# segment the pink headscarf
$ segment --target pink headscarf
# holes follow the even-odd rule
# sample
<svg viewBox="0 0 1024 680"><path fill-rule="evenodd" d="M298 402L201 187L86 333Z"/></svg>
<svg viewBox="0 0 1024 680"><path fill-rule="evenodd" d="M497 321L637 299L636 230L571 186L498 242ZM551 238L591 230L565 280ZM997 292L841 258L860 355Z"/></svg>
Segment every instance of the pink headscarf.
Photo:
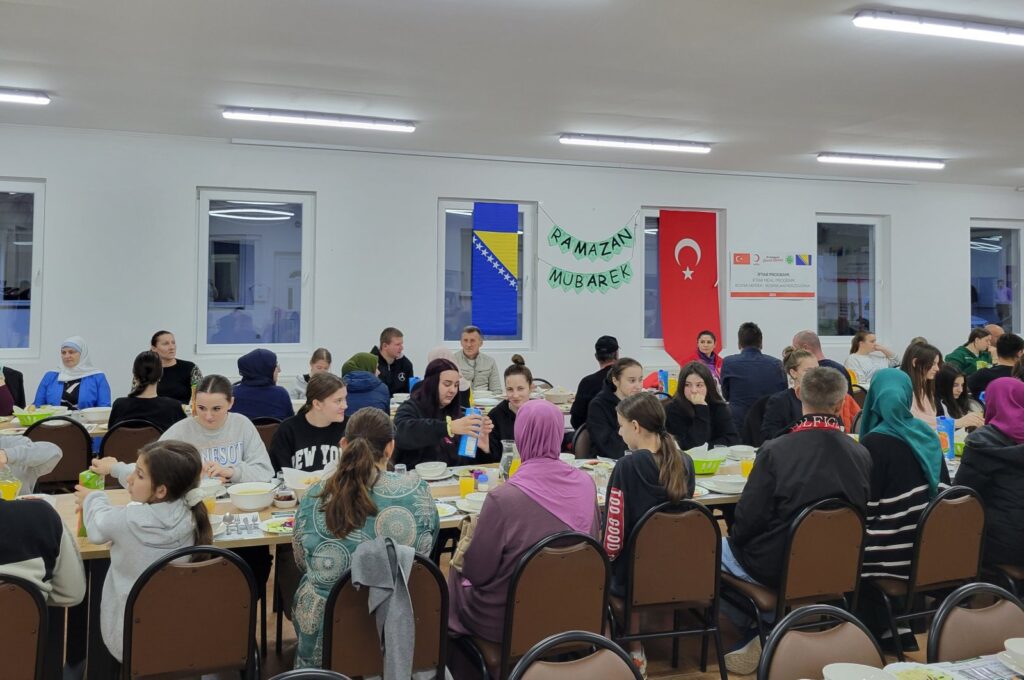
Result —
<svg viewBox="0 0 1024 680"><path fill-rule="evenodd" d="M985 392L985 420L986 424L995 426L998 430L1017 443L1024 443L1024 382L1015 378L998 378L990 383Z"/></svg>
<svg viewBox="0 0 1024 680"><path fill-rule="evenodd" d="M566 524L574 531L591 535L595 524L596 488L589 475L559 460L560 447L564 433L564 416L557 406L545 400L530 400L516 414L514 436L523 463L509 482Z"/></svg>

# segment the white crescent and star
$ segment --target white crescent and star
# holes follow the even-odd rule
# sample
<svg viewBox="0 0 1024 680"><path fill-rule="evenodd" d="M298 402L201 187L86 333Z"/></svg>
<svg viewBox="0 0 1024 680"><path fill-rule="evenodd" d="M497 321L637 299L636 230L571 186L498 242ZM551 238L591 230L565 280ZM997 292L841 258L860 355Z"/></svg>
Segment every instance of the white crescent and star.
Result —
<svg viewBox="0 0 1024 680"><path fill-rule="evenodd" d="M675 247L674 257L678 265L682 266L679 260L681 252L687 248L693 249L697 258L694 267L699 265L702 255L700 245L693 239L686 238L680 240ZM682 271L686 280L691 280L695 272L687 265Z"/></svg>

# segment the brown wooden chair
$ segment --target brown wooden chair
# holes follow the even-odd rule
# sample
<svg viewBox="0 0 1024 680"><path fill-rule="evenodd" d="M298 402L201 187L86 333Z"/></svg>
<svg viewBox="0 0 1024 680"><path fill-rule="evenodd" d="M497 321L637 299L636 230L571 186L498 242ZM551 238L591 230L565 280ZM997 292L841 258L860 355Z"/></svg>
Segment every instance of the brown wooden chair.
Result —
<svg viewBox="0 0 1024 680"><path fill-rule="evenodd" d="M985 583L974 583L960 587L945 599L935 615L929 634L927 648L927 663L959 660L998 653L1004 649L1004 640L1014 637L1024 637L1024 605L1017 597L1000 587ZM962 605L979 596L995 597L995 602L978 608L967 608Z"/></svg>
<svg viewBox="0 0 1024 680"><path fill-rule="evenodd" d="M867 396L868 390L858 384L853 384L851 388L851 395L856 402L862 409Z"/></svg>
<svg viewBox="0 0 1024 680"><path fill-rule="evenodd" d="M128 596L125 612L122 673L122 680L135 680L152 677L188 677L211 673L238 671L248 680L255 680L257 669L255 634L256 588L253 575L247 564L233 552L210 546L191 546L171 552L152 565L139 577ZM205 612L209 622L197 625L197 612ZM199 562L187 562L195 556L205 559Z"/></svg>
<svg viewBox="0 0 1024 680"><path fill-rule="evenodd" d="M1024 583L1024 569L1017 565L1001 564L985 568L984 570L989 578L996 582L1003 583L1012 594L1019 597L1021 593L1021 584Z"/></svg>
<svg viewBox="0 0 1024 680"><path fill-rule="evenodd" d="M605 622L610 577L607 557L598 541L587 535L566 531L544 538L523 555L512 574L506 602L502 642L496 643L477 637L459 637L454 639L476 662L483 677L503 680L507 678L512 663L526 654L537 643L553 635L574 630L602 634Z"/></svg>
<svg viewBox="0 0 1024 680"><path fill-rule="evenodd" d="M146 420L140 419L133 419L120 422L108 430L101 440L99 451L99 457L111 456L124 463L135 463L138 457L138 452L146 445L158 440L162 432L160 427ZM111 476L107 476L107 487L115 486L118 482Z"/></svg>
<svg viewBox="0 0 1024 680"><path fill-rule="evenodd" d="M3 669L3 678L42 680L47 636L47 610L42 594L36 586L27 580L9 575L0 574L0 665Z"/></svg>
<svg viewBox="0 0 1024 680"><path fill-rule="evenodd" d="M274 676L269 680L350 680L349 677L333 671L318 669L312 669L306 668L300 669L290 670Z"/></svg>
<svg viewBox="0 0 1024 680"><path fill-rule="evenodd" d="M35 423L28 427L24 435L35 442L50 442L57 445L62 450L62 458L51 472L39 478L37 484L64 485L77 483L80 472L89 468L92 457L92 438L81 422L66 416L55 416Z"/></svg>
<svg viewBox="0 0 1024 680"><path fill-rule="evenodd" d="M757 623L763 646L766 642L767 627L760 614L774 613L776 624L792 608L810 604L842 601L849 611L856 608L865 538L864 520L859 511L847 502L837 499L824 499L805 508L792 523L787 539L781 582L778 590L745 581L727 573L722 573L723 597L739 607L744 608Z"/></svg>
<svg viewBox="0 0 1024 680"><path fill-rule="evenodd" d="M270 451L272 439L282 420L268 416L263 416L254 419L252 421L258 432L267 450Z"/></svg>
<svg viewBox="0 0 1024 680"><path fill-rule="evenodd" d="M757 673L757 680L791 680L798 678L821 680L823 667L832 663L855 663L878 668L885 666L885 660L877 642L864 624L848 612L833 606L819 604L797 608L776 625L763 650Z"/></svg>
<svg viewBox="0 0 1024 680"><path fill-rule="evenodd" d="M881 578L865 579L868 590L882 600L888 618L897 656L901 662L905 659L897 627L898 623L928 617L937 610L933 607L916 608L921 595L941 597L965 583L977 580L980 569L985 518L983 505L976 491L962 486L953 486L938 494L929 504L922 514L918 524L908 580ZM894 603L902 599L902 604L898 609Z"/></svg>
<svg viewBox="0 0 1024 680"><path fill-rule="evenodd" d="M355 676L379 676L383 674L383 657L375 619L368 611L369 588L356 589L351 583L351 572L346 571L326 599L324 611L322 664L325 668ZM415 619L415 636L413 662L413 670L434 670L439 678L444 678L447 652L448 588L444 576L435 564L416 553L407 583Z"/></svg>
<svg viewBox="0 0 1024 680"><path fill-rule="evenodd" d="M577 459L585 459L596 458L593 454L591 443L591 436L587 424L583 423L575 432L573 436L572 449L574 454Z"/></svg>
<svg viewBox="0 0 1024 680"><path fill-rule="evenodd" d="M509 677L510 680L641 680L640 673L624 650L617 644L599 635L582 631L570 631L549 637L536 645L519 661ZM544 657L550 656L555 649L569 645L576 646L582 644L596 648L594 653L579 659L561 662L543 661Z"/></svg>
<svg viewBox="0 0 1024 680"><path fill-rule="evenodd" d="M727 680L718 620L718 605L721 570L721 536L718 524L709 510L696 502L686 500L679 503L664 503L649 510L639 521L629 537L622 559L627 559L626 597L609 597L613 639L620 644L632 641L672 637L672 667L678 667L679 638L699 635L702 639L700 672L707 672L708 635L714 637L721 680ZM630 630L629 625L634 611L670 610L673 615L673 626L668 630L643 632ZM681 614L686 610L698 611L703 624L698 627L686 627L681 624Z"/></svg>

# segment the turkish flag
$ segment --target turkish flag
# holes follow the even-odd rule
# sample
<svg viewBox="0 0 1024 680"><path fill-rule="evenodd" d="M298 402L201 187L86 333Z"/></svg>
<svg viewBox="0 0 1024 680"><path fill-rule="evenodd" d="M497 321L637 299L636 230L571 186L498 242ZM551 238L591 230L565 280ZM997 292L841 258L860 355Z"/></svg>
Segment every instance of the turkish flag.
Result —
<svg viewBox="0 0 1024 680"><path fill-rule="evenodd" d="M720 316L718 287L717 214L712 212L674 211L661 211L659 217L659 267L661 318L665 350L679 363L696 351L698 333L704 329L713 331L717 339L716 352L721 348Z"/></svg>

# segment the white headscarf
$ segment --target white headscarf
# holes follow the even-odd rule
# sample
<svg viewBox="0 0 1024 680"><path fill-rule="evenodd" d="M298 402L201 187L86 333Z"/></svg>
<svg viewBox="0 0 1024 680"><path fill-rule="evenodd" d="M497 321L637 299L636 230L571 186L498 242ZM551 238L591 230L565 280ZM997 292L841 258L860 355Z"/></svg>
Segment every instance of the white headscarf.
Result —
<svg viewBox="0 0 1024 680"><path fill-rule="evenodd" d="M73 368L69 368L62 363L58 375L59 382L67 382L81 379L88 376L103 373L103 371L92 366L89 357L88 346L85 340L80 336L71 336L61 344L61 349L68 347L77 350L80 354L80 359L77 365Z"/></svg>

